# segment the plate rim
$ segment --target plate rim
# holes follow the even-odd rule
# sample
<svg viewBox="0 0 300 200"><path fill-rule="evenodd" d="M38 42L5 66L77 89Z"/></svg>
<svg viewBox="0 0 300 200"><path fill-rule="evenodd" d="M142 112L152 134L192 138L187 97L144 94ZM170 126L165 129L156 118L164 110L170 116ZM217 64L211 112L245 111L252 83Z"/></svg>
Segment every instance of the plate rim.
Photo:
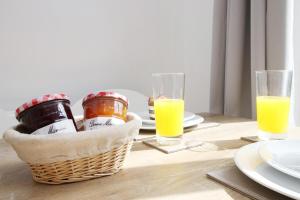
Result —
<svg viewBox="0 0 300 200"><path fill-rule="evenodd" d="M184 122L186 122L191 121L196 119L193 118L198 118L199 120L199 122L191 125L184 126L184 128L188 128L194 126L198 124L203 123L204 119L205 120L201 115L195 114L195 116L191 119ZM148 124L146 125L150 127L145 127L142 123L142 127L139 129L144 130L156 130L155 125L151 124Z"/></svg>
<svg viewBox="0 0 300 200"><path fill-rule="evenodd" d="M142 118L142 122L146 124L153 125L155 125L155 120L147 119L146 121L145 119L141 117ZM191 114L191 116L187 117L189 119L184 119L184 121L187 121L192 119L198 114L189 111L185 111L183 112ZM137 113L138 115L142 113L143 114L148 114L148 111L142 111Z"/></svg>
<svg viewBox="0 0 300 200"><path fill-rule="evenodd" d="M300 172L298 172L290 168L286 167L283 165L277 162L273 159L266 155L267 154L269 153L273 155L270 151L266 152L268 148L267 149L267 145L270 145L270 143L277 143L282 142L286 143L291 141L293 142L298 141L296 142L300 143L300 141L294 140L281 140L279 141L270 141L266 142L259 147L258 152L258 153L263 160L268 164L277 170L282 172L286 174L299 179L300 181Z"/></svg>
<svg viewBox="0 0 300 200"><path fill-rule="evenodd" d="M259 145L263 145L262 144L267 141L261 141L263 142L258 142L243 146L235 153L234 160L235 165L237 166L239 170L249 178L259 184L272 190L288 197L296 199L300 199L300 193L295 192L281 186L273 182L254 170L252 170L250 171L249 169L245 170L239 159L240 155L244 153L244 151L249 151L249 148L251 151L252 147L254 150L256 147L256 158L260 158L262 161L263 162L259 165L264 164L269 165L263 161L258 154ZM254 174L256 174L261 177L259 178L254 176ZM266 182L270 182L273 184L271 185L267 184ZM275 184L277 188L273 188ZM291 192L289 194L287 191L287 190Z"/></svg>

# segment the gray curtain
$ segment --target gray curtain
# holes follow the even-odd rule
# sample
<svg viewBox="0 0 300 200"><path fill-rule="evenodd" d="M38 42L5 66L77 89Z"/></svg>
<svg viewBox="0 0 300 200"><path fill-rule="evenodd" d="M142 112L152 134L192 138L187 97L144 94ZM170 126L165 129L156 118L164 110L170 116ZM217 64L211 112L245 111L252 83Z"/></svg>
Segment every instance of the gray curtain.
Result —
<svg viewBox="0 0 300 200"><path fill-rule="evenodd" d="M293 28L293 0L214 0L214 7L213 30L211 73L210 112L232 116L238 116L251 118L255 118L256 114L255 101L255 71L263 69L293 69L293 50L292 46Z"/></svg>

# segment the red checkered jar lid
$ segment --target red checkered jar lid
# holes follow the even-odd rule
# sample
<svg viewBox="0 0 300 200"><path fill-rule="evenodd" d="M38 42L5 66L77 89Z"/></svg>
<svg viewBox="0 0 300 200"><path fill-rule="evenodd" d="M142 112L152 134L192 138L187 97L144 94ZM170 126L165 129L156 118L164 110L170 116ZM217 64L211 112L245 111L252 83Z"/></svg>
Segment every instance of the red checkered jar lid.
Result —
<svg viewBox="0 0 300 200"><path fill-rule="evenodd" d="M21 113L27 109L28 109L34 106L48 101L55 100L69 100L69 97L62 93L58 94L50 94L44 95L38 98L35 98L30 101L23 104L17 108L15 112L15 116L18 117L20 113Z"/></svg>
<svg viewBox="0 0 300 200"><path fill-rule="evenodd" d="M97 97L109 97L118 99L123 100L128 106L128 99L124 96L118 93L114 92L101 91L96 93L91 93L86 96L83 100L82 104L85 104L86 101L93 99Z"/></svg>

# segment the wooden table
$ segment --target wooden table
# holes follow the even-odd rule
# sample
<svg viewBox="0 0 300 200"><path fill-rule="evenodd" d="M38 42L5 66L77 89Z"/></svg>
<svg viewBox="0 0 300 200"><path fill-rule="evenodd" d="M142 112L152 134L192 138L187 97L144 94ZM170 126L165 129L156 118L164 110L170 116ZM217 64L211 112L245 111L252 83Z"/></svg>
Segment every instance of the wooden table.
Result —
<svg viewBox="0 0 300 200"><path fill-rule="evenodd" d="M173 199L189 199L225 200L234 199L243 200L247 198L205 177L207 172L227 166L234 165L233 160L234 153L242 146L248 144L248 142L240 140L240 136L251 136L255 135L256 129L256 122L245 119L220 116L213 116L205 115L207 121L221 122L221 126L191 132L187 134L194 134L196 139L201 139L211 146L210 150L204 150L200 148L196 148L170 154L165 154L159 151L146 146L142 143L135 143L122 171L115 175L76 183L60 185L46 185L37 183L32 180L29 168L16 155L12 148L0 139L0 199L7 199L11 200L20 199L46 199L61 200L78 199L82 200L87 199L108 199L112 200L127 199Z"/></svg>

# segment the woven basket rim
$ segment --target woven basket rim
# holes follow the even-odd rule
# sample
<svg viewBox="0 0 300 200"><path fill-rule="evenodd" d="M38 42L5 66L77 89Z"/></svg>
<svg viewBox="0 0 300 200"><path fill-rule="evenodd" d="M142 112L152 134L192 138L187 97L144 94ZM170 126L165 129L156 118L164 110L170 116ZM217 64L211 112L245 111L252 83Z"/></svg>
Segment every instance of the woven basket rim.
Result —
<svg viewBox="0 0 300 200"><path fill-rule="evenodd" d="M89 132L77 133L73 135L68 134L46 137L37 135L34 137L14 131L7 131L4 135L5 141L12 145L14 149L22 160L28 163L48 163L70 159L69 160L96 155L110 151L111 149L127 143L135 138L138 133L142 123L139 117L133 114L128 113L128 116L132 116L131 121L120 126L109 127L91 131Z"/></svg>

